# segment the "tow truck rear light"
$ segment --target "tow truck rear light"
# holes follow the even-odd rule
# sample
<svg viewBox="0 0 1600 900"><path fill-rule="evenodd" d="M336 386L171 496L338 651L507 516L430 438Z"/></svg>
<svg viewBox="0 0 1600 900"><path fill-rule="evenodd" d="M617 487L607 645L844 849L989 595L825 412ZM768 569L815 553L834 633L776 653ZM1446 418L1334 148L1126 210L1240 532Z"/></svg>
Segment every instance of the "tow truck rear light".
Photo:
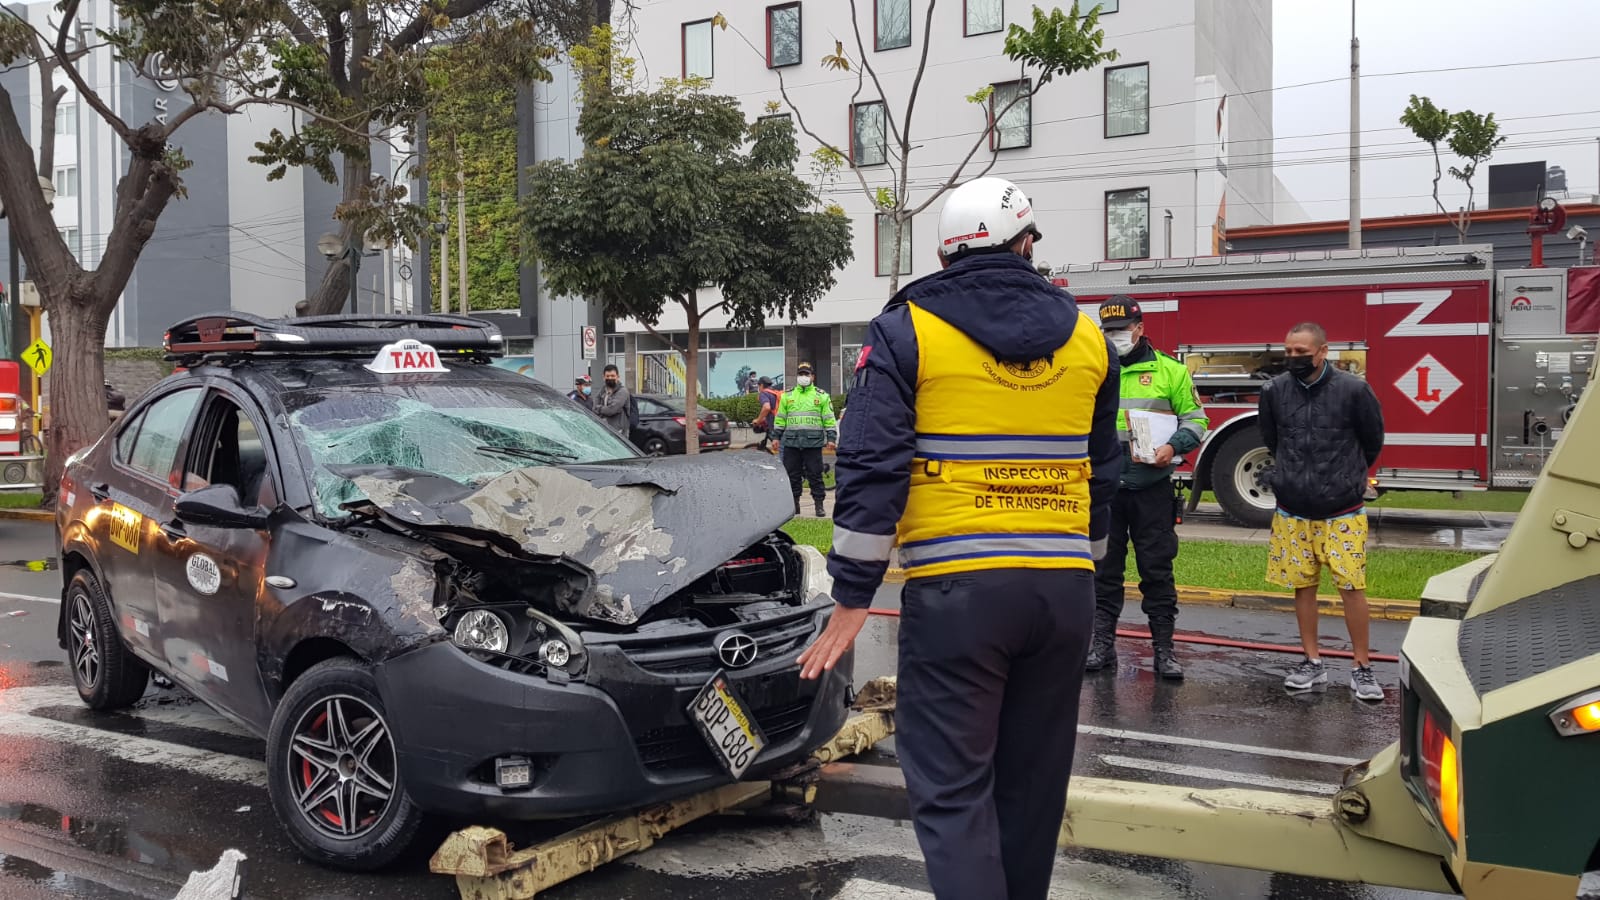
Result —
<svg viewBox="0 0 1600 900"><path fill-rule="evenodd" d="M1564 737L1600 733L1600 691L1594 691L1567 701L1550 713L1551 720L1559 734Z"/></svg>
<svg viewBox="0 0 1600 900"><path fill-rule="evenodd" d="M1438 813L1441 824L1453 840L1458 839L1460 818L1460 775L1457 748L1431 712L1425 712L1422 731L1422 766L1425 785Z"/></svg>

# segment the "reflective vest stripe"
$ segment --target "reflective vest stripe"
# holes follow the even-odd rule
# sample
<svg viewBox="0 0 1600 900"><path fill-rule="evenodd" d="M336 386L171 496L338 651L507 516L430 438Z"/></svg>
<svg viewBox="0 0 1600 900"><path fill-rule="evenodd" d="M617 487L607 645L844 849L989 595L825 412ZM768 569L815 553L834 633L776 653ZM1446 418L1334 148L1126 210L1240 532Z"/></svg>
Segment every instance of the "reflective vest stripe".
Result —
<svg viewBox="0 0 1600 900"><path fill-rule="evenodd" d="M1133 398L1125 397L1120 400L1120 409L1127 410L1134 409L1164 412L1171 412L1173 408L1169 399L1162 397L1139 397Z"/></svg>
<svg viewBox="0 0 1600 900"><path fill-rule="evenodd" d="M908 569L955 560L991 557L1073 558L1092 559L1090 542L1087 535L1050 533L1017 534L989 533L949 536L902 544L899 553L902 564Z"/></svg>
<svg viewBox="0 0 1600 900"><path fill-rule="evenodd" d="M854 531L835 525L832 541L833 551L841 556L861 561L876 562L889 560L896 538L894 534L874 534Z"/></svg>
<svg viewBox="0 0 1600 900"><path fill-rule="evenodd" d="M1005 435L951 435L917 434L914 454L919 458L945 460L1007 460L1048 459L1061 460L1084 459L1088 457L1088 437L1076 435L1052 436L1030 435L1025 436Z"/></svg>

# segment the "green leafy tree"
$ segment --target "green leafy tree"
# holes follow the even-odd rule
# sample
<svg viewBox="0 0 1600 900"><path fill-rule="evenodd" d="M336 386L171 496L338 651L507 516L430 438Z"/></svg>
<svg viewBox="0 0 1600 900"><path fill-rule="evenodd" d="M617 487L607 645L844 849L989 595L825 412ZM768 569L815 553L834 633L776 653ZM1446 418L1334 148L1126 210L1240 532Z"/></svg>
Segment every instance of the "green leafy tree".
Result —
<svg viewBox="0 0 1600 900"><path fill-rule="evenodd" d="M1429 145L1432 151L1435 165L1435 173L1433 179L1433 198L1441 213L1449 214L1439 198L1439 187L1443 174L1439 151L1440 144L1447 141L1451 128L1451 117L1448 111L1435 105L1431 99L1413 94L1406 109L1399 119L1400 123L1410 129L1416 137Z"/></svg>
<svg viewBox="0 0 1600 900"><path fill-rule="evenodd" d="M511 309L520 306L520 213L517 201L518 173L516 115L517 86L478 65L474 53L452 46L438 49L428 60L427 80L431 99L428 106L426 161L431 185L438 185L438 192L427 200L430 220L450 223L438 246L441 253L453 253L456 243L457 188L464 193L467 223L467 275L470 309ZM433 297L439 297L440 266L433 266L430 274ZM461 297L452 296L453 305L459 310Z"/></svg>
<svg viewBox="0 0 1600 900"><path fill-rule="evenodd" d="M820 62L825 70L856 73L856 87L850 103L882 100L884 113L882 133L830 139L806 123L803 112L788 93L784 69L777 69L781 94L802 132L849 167L876 214L884 216L893 227L889 291L898 292L905 231L914 217L929 209L943 194L969 178L986 176L998 159L996 130L1005 127L1012 110L1031 109L1032 98L1053 81L1118 59L1117 50L1104 50L1104 31L1099 26L1099 5L1083 15L1076 0L1069 14L1057 9L1047 13L1035 6L1030 27L1011 24L1004 45L1005 56L1018 66L1017 81L1027 86L998 99L991 86L984 86L965 99L980 109L984 124L966 155L932 188L914 196L911 187L912 154L919 144L912 122L929 57L938 0L928 0L922 29L919 59L897 103L865 47L857 0L849 0L849 28L854 37L855 52L851 54L840 40ZM865 143L882 145L887 185L873 174L873 169L857 166L843 147ZM737 28L733 29L743 42L764 59L766 53ZM720 13L711 20L718 27L731 28L728 18ZM898 35L910 32L911 23L893 23ZM871 9L866 17L869 29L874 21ZM759 7L751 7L753 16L761 14Z"/></svg>
<svg viewBox="0 0 1600 900"><path fill-rule="evenodd" d="M724 310L733 328L761 328L769 316L790 319L805 315L835 281L835 273L851 260L849 220L839 212L818 209L812 186L793 173L800 158L791 124L784 118L747 122L735 98L706 93L704 80L668 80L653 89L633 84L631 62L616 57L608 29L600 28L591 45L572 54L583 75L584 104L577 128L588 149L577 162L545 161L529 172L531 202L523 210L531 253L540 261L552 292L600 299L610 316L635 318L663 339L656 326L667 304L677 304L685 314L688 332L685 345L671 344L684 358L689 374L686 387L687 421L697 417L699 333L705 317ZM698 453L698 432L688 428L688 451Z"/></svg>
<svg viewBox="0 0 1600 900"><path fill-rule="evenodd" d="M1465 242L1469 228L1475 193L1473 180L1480 166L1491 158L1494 152L1507 139L1500 132L1493 113L1481 115L1467 109L1453 114L1435 104L1430 98L1411 95L1407 108L1402 112L1399 121L1419 139L1428 144L1434 156L1433 198L1440 211L1449 217L1450 213L1439 198L1439 187L1442 176L1439 144L1445 144L1451 152L1464 161L1464 165L1448 167L1448 173L1465 184L1468 190L1467 202L1453 222L1460 242Z"/></svg>
<svg viewBox="0 0 1600 900"><path fill-rule="evenodd" d="M1468 187L1468 201L1461 213L1458 228L1460 239L1464 244L1469 229L1475 189L1473 179L1479 167L1490 159L1495 151L1507 138L1500 133L1493 113L1480 115L1470 110L1464 110L1451 116L1452 129L1449 139L1449 145L1452 152L1465 161L1464 165L1451 167L1448 172Z"/></svg>

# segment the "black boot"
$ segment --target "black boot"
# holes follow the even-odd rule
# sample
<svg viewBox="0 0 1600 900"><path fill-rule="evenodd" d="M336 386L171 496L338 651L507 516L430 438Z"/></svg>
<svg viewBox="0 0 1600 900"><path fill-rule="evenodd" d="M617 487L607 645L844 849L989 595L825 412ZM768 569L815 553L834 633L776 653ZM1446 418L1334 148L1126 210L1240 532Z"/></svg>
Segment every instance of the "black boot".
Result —
<svg viewBox="0 0 1600 900"><path fill-rule="evenodd" d="M800 500L800 495L796 494L793 498L793 515L797 517L801 515Z"/></svg>
<svg viewBox="0 0 1600 900"><path fill-rule="evenodd" d="M1158 623L1152 622L1150 626L1154 648L1154 670L1159 677L1170 680L1183 680L1184 672L1174 655L1173 640L1174 627L1172 623Z"/></svg>
<svg viewBox="0 0 1600 900"><path fill-rule="evenodd" d="M1115 646L1115 631L1116 621L1097 608L1095 616L1094 633L1085 665L1086 671L1092 672L1099 671L1108 667L1115 668L1117 661Z"/></svg>
<svg viewBox="0 0 1600 900"><path fill-rule="evenodd" d="M819 518L827 518L824 502L819 500L815 502L815 515Z"/></svg>

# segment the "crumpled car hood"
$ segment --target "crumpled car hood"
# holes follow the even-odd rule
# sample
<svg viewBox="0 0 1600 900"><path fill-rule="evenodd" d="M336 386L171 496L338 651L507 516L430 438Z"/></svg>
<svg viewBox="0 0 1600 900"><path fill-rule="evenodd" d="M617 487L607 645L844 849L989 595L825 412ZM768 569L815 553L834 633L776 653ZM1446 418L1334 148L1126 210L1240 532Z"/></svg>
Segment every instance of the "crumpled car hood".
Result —
<svg viewBox="0 0 1600 900"><path fill-rule="evenodd" d="M786 522L793 514L786 473L775 463L745 455L644 458L594 464L525 467L508 472L477 488L411 470L366 470L352 479L370 502L351 505L381 514L410 529L441 532L492 543L531 559L566 559L594 573L593 587L569 610L578 615L623 625L634 623L650 608L735 556Z"/></svg>

